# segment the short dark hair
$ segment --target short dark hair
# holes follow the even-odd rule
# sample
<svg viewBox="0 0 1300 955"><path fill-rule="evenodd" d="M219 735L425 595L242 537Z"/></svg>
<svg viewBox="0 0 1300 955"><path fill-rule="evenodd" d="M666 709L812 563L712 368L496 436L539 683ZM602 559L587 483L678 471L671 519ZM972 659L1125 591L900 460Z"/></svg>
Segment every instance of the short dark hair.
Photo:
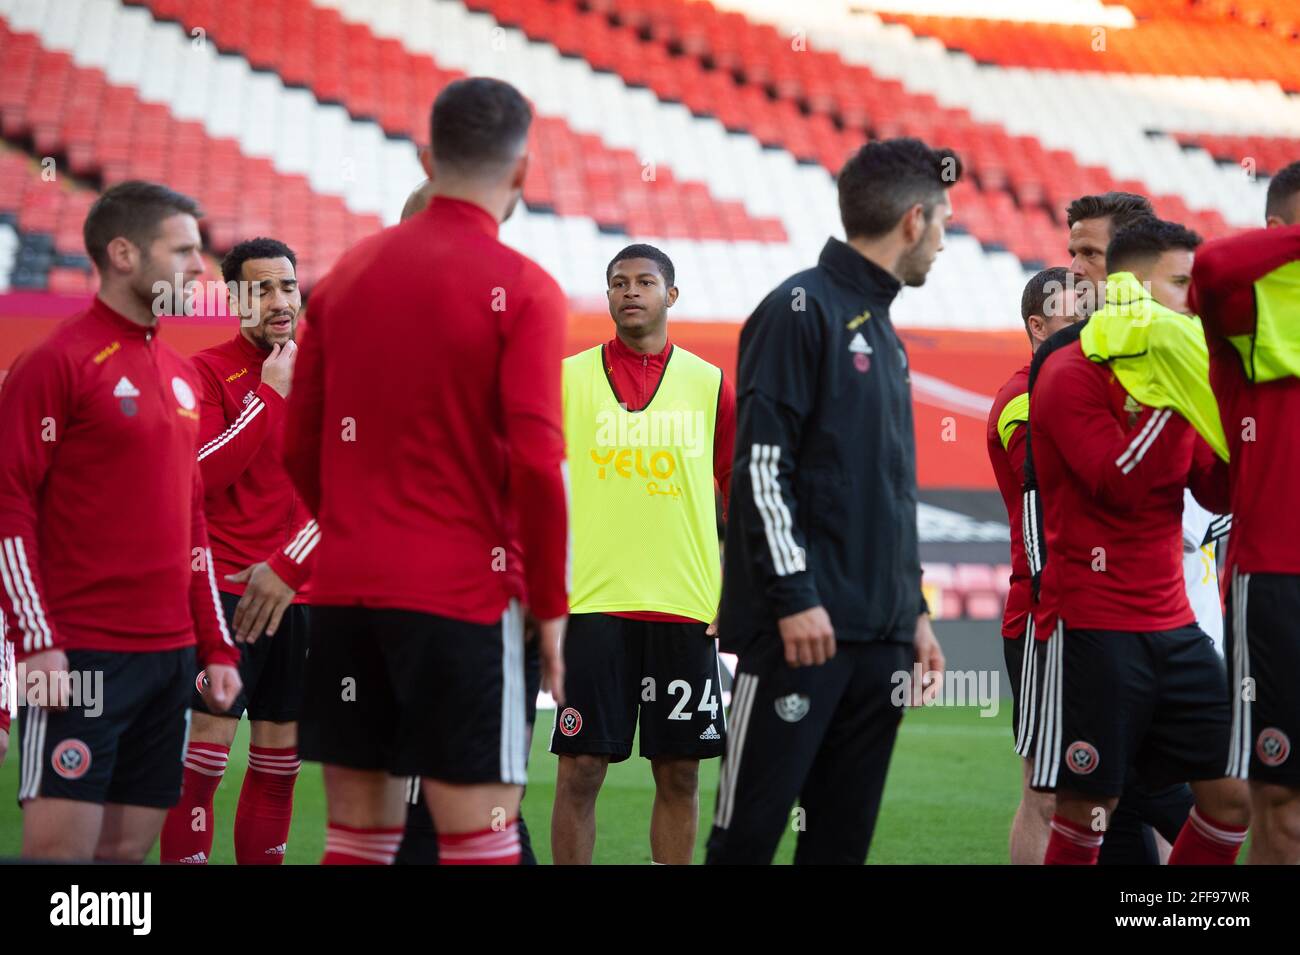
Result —
<svg viewBox="0 0 1300 955"><path fill-rule="evenodd" d="M1031 316L1047 317L1046 310L1048 302L1055 296L1059 296L1069 282L1069 268L1059 266L1044 269L1036 273L1026 285L1022 293L1021 304L1022 320L1027 324Z"/></svg>
<svg viewBox="0 0 1300 955"><path fill-rule="evenodd" d="M1108 275L1123 270L1132 265L1146 261L1170 250L1179 249L1194 251L1203 241L1200 235L1180 224L1150 217L1140 219L1122 228L1113 235L1106 252L1106 268Z"/></svg>
<svg viewBox="0 0 1300 955"><path fill-rule="evenodd" d="M532 111L528 102L515 87L503 81L485 77L472 77L454 81L442 89L433 105L431 119L431 149L435 162L466 173L474 173L479 167L505 164L514 158L527 136L532 120Z"/></svg>
<svg viewBox="0 0 1300 955"><path fill-rule="evenodd" d="M117 184L104 191L91 206L83 226L83 241L90 258L102 270L108 266L107 246L115 238L123 236L143 251L154 240L162 221L176 214L186 214L199 218L203 214L196 200L159 184L138 180L129 180Z"/></svg>
<svg viewBox="0 0 1300 955"><path fill-rule="evenodd" d="M1147 197L1132 193L1119 191L1110 191L1105 193L1078 197L1067 208L1067 226L1071 227L1079 221L1106 217L1110 219L1110 233L1112 237L1123 228L1144 217L1155 217L1154 208Z"/></svg>
<svg viewBox="0 0 1300 955"><path fill-rule="evenodd" d="M848 238L871 238L884 235L894 228L908 209L918 202L923 204L926 220L930 219L944 192L961 178L963 167L960 157L951 149L933 148L916 138L898 138L871 142L860 148L843 166L838 175L838 193L841 218Z"/></svg>
<svg viewBox="0 0 1300 955"><path fill-rule="evenodd" d="M665 281L667 287L672 288L675 283L675 268L670 258L662 250L647 244L632 244L622 249L607 265L606 276L607 286L611 280L614 267L618 262L633 259L641 258L650 260L656 263Z"/></svg>
<svg viewBox="0 0 1300 955"><path fill-rule="evenodd" d="M221 261L222 278L227 282L239 280L242 275L242 266L246 261L258 259L287 258L296 271L296 256L290 247L275 238L258 237L240 242L231 249Z"/></svg>
<svg viewBox="0 0 1300 955"><path fill-rule="evenodd" d="M1266 207L1265 216L1284 216L1284 206L1300 191L1300 160L1289 164L1277 172L1272 178L1267 189Z"/></svg>

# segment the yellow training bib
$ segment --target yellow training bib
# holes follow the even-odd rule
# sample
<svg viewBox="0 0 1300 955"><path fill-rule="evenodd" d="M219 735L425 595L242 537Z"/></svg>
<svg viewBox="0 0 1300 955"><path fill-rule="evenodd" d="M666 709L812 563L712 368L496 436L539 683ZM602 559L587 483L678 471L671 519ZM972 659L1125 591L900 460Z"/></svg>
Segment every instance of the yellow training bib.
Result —
<svg viewBox="0 0 1300 955"><path fill-rule="evenodd" d="M715 513L713 449L722 371L676 345L671 351L658 389L643 412L629 412L619 403L605 369L602 345L565 359L563 370L563 405L570 491L571 576L570 612L656 611L708 622L716 615L721 589L720 554Z"/></svg>

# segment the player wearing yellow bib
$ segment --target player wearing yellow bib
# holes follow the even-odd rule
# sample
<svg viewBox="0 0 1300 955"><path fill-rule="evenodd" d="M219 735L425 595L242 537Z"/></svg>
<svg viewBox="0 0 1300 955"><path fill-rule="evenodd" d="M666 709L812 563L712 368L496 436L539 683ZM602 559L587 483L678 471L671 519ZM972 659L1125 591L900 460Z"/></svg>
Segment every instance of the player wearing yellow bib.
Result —
<svg viewBox="0 0 1300 955"><path fill-rule="evenodd" d="M552 824L552 852L556 864L591 863L595 842L595 803L609 763L627 760L640 722L640 754L650 760L656 785L650 836L653 862L689 864L698 828L698 762L722 755L725 737L721 679L714 636L721 581L715 486L727 495L735 431L735 394L719 368L668 341L667 312L678 296L672 260L651 245L624 248L607 267L607 298L617 334L612 340L564 360L563 399L570 493L571 573L569 626L565 636L566 704L557 710L550 750L560 756Z"/></svg>

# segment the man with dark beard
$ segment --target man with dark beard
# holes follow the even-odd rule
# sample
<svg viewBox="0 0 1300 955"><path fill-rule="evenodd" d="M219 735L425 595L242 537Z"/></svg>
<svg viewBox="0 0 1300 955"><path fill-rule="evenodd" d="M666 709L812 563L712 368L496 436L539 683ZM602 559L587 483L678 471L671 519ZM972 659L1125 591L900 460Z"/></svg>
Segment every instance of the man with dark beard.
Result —
<svg viewBox="0 0 1300 955"><path fill-rule="evenodd" d="M245 691L225 715L212 713L195 691L181 800L170 812L161 839L161 861L204 865L211 855L214 829L213 804L243 712L250 718L249 760L233 827L237 863L280 865L286 850L297 772L297 728L307 648L306 580L320 534L285 472L282 457L288 395L297 351L295 336L301 303L294 251L274 238L257 238L236 244L221 264L240 327L230 340L197 353L193 359L201 381L199 463L204 478L205 504L223 612L241 650L240 672Z"/></svg>

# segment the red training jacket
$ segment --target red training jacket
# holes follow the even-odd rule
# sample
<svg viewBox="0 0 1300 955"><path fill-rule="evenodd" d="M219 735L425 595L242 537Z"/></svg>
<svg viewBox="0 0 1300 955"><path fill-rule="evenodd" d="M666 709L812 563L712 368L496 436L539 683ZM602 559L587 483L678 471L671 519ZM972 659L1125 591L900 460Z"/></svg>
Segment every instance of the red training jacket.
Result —
<svg viewBox="0 0 1300 955"><path fill-rule="evenodd" d="M1246 333L1254 328L1256 308L1254 282L1287 262L1300 260L1300 226L1255 231L1207 243L1197 250L1193 268L1192 305L1203 320L1210 349L1212 383L1229 446L1230 500L1233 521L1228 548L1228 566L1244 573L1300 574L1300 509L1292 504L1300 479L1300 444L1295 429L1300 417L1300 379L1293 377L1256 384L1246 379L1239 353L1221 336Z"/></svg>
<svg viewBox="0 0 1300 955"><path fill-rule="evenodd" d="M498 621L511 597L525 597L538 618L566 614L567 512L562 470L564 447L561 407L561 375L567 304L560 287L541 267L498 241L496 221L482 207L437 196L426 211L358 243L318 285L311 300L311 328L301 347L290 399L285 453L288 470L323 532L312 576L313 603L407 609L480 624ZM523 567L508 558L517 534Z"/></svg>
<svg viewBox="0 0 1300 955"><path fill-rule="evenodd" d="M1006 406L1013 398L1027 393L1030 364L1026 364L1001 387L995 396L988 419L986 431L987 451L1008 516L1010 535L1011 578L1002 624L1002 636L1013 639L1023 636L1032 603L1032 579L1025 550L1022 516L1024 465L1026 455L1025 428L1017 425L1004 449L998 429L998 421Z"/></svg>
<svg viewBox="0 0 1300 955"><path fill-rule="evenodd" d="M96 298L88 310L64 322L47 339L17 359L0 392L0 598L19 660L52 648L140 652L173 650L198 643L199 663L237 665L239 656L220 614L203 510L203 491L196 451L199 423L197 379L190 363L159 338L158 329L137 325Z"/></svg>
<svg viewBox="0 0 1300 955"><path fill-rule="evenodd" d="M1227 511L1227 467L1177 412L1148 408L1131 399L1106 365L1088 360L1076 342L1051 354L1043 364L1032 395L1030 411L1035 469L1040 485L1047 553L1035 616L1036 636L1046 640L1060 618L1067 628L1154 632L1195 623L1183 583L1182 523L1183 487L1190 487L1200 504L1217 514Z"/></svg>
<svg viewBox="0 0 1300 955"><path fill-rule="evenodd" d="M205 509L220 591L242 595L247 584L227 581L226 577L264 560L296 594L293 602L306 602L311 561L321 534L285 471L282 455L288 404L275 389L261 382L261 365L269 354L237 332L231 340L199 352L192 358L200 379L200 444L198 455L206 496Z"/></svg>

